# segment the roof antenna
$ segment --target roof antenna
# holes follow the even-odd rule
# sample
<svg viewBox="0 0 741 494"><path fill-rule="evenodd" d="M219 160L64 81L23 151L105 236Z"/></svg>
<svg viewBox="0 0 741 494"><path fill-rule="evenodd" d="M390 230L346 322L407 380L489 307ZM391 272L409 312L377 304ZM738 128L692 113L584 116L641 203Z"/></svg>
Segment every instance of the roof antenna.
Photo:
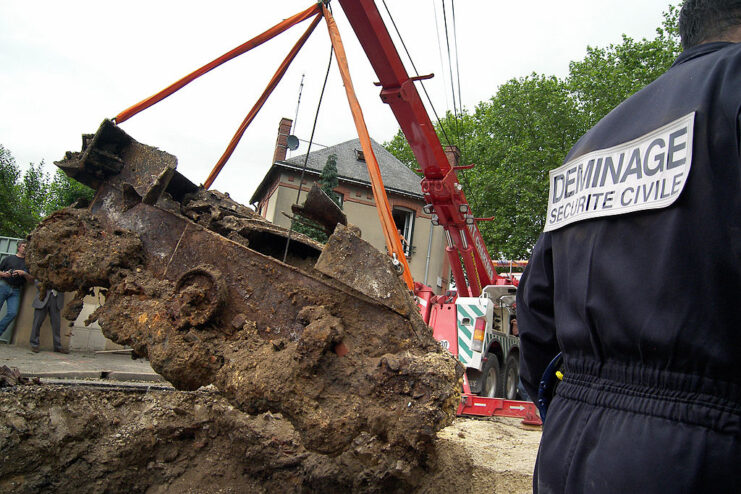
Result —
<svg viewBox="0 0 741 494"><path fill-rule="evenodd" d="M287 142L289 150L289 156L291 151L297 149L299 145L299 141L295 134L301 99L304 83L305 73L302 75L298 95L296 110L292 128L289 132L290 135L287 138Z"/></svg>

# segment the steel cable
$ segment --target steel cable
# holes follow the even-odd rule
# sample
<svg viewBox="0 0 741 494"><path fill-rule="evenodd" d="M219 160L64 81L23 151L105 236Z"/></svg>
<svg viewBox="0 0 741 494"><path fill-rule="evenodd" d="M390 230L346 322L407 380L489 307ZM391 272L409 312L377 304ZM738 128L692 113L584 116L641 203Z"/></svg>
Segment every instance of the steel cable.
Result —
<svg viewBox="0 0 741 494"><path fill-rule="evenodd" d="M298 206L304 178L307 167L310 152L313 141L318 120L318 117L330 72L334 51L333 47L330 47L330 54L328 64L317 107L310 137L308 144L307 150L301 172L295 204ZM283 262L286 263L290 243L294 225L294 216L291 216L291 220L283 258Z"/></svg>

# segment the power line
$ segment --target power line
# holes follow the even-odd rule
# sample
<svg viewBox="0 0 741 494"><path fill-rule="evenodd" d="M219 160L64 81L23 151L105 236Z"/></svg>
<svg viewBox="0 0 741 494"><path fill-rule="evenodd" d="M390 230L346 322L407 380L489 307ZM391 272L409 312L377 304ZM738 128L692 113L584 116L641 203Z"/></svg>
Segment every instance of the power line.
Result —
<svg viewBox="0 0 741 494"><path fill-rule="evenodd" d="M451 88L453 100L454 118L456 132L456 136L460 139L460 131L458 117L458 111L456 102L455 87L455 83L453 78L452 65L452 60L448 28L447 12L445 6L445 0L441 0L444 23L445 35L447 49L448 61L449 75L451 83Z"/></svg>
<svg viewBox="0 0 741 494"><path fill-rule="evenodd" d="M443 57L443 51L441 41L438 11L436 0L431 0L435 21L435 31L437 42L438 49L439 65L441 73L444 73L444 69L445 65ZM446 83L444 75L441 79L444 98L445 98L446 108L450 106L449 104L448 95L446 88Z"/></svg>
<svg viewBox="0 0 741 494"><path fill-rule="evenodd" d="M457 35L457 25L455 13L455 0L451 0L454 40L456 67L456 71L458 87L458 99L460 111L460 119L462 120L464 112L462 101L461 90L460 74L459 57ZM461 152L461 159L463 159L466 145L466 135L464 131L462 137L459 133L459 139L462 139Z"/></svg>
<svg viewBox="0 0 741 494"><path fill-rule="evenodd" d="M334 51L333 46L330 50L330 54L327 68L315 114L315 116L309 141L298 185L298 190L295 203L299 204L300 195L311 149L318 120L319 111L321 106L327 83L331 67ZM284 264L286 262L294 224L294 218L292 217L286 242L283 260Z"/></svg>
<svg viewBox="0 0 741 494"><path fill-rule="evenodd" d="M458 113L457 108L455 90L455 84L453 76L452 67L453 64L451 52L449 35L448 26L447 11L445 5L445 0L441 0L442 9L443 15L445 38L447 51L448 63L448 69L453 99L453 104L454 114L457 118Z"/></svg>
<svg viewBox="0 0 741 494"><path fill-rule="evenodd" d="M455 12L455 5L454 0L451 0L451 5L453 25L454 46L456 65L456 71L458 90L458 105L462 115L463 109L461 91L460 75L459 58L458 46L457 35L457 26Z"/></svg>

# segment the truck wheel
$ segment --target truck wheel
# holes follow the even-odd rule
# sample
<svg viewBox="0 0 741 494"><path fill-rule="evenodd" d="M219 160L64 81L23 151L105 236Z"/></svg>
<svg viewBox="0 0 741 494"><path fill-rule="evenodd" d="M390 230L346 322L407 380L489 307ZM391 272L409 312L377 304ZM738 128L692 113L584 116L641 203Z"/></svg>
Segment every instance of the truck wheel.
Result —
<svg viewBox="0 0 741 494"><path fill-rule="evenodd" d="M487 359L482 370L482 377L483 381L482 386L481 396L494 398L495 397L501 396L502 387L501 380L502 374L498 356L492 353L487 353Z"/></svg>
<svg viewBox="0 0 741 494"><path fill-rule="evenodd" d="M519 377L519 357L515 354L510 354L507 358L505 367L504 378L505 382L504 387L504 395L507 400L517 400Z"/></svg>

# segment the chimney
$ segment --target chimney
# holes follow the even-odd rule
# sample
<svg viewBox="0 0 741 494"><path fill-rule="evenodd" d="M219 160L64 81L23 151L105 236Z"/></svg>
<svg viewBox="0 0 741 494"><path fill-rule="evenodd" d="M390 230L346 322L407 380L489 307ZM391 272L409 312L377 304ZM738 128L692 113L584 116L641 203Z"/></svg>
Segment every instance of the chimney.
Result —
<svg viewBox="0 0 741 494"><path fill-rule="evenodd" d="M279 125L277 138L275 148L273 159L273 163L285 160L287 153L287 136L289 135L293 121L287 118L282 118Z"/></svg>
<svg viewBox="0 0 741 494"><path fill-rule="evenodd" d="M461 154L459 148L456 146L444 146L444 151L447 158L449 162L450 166L454 167L459 165L459 162Z"/></svg>

